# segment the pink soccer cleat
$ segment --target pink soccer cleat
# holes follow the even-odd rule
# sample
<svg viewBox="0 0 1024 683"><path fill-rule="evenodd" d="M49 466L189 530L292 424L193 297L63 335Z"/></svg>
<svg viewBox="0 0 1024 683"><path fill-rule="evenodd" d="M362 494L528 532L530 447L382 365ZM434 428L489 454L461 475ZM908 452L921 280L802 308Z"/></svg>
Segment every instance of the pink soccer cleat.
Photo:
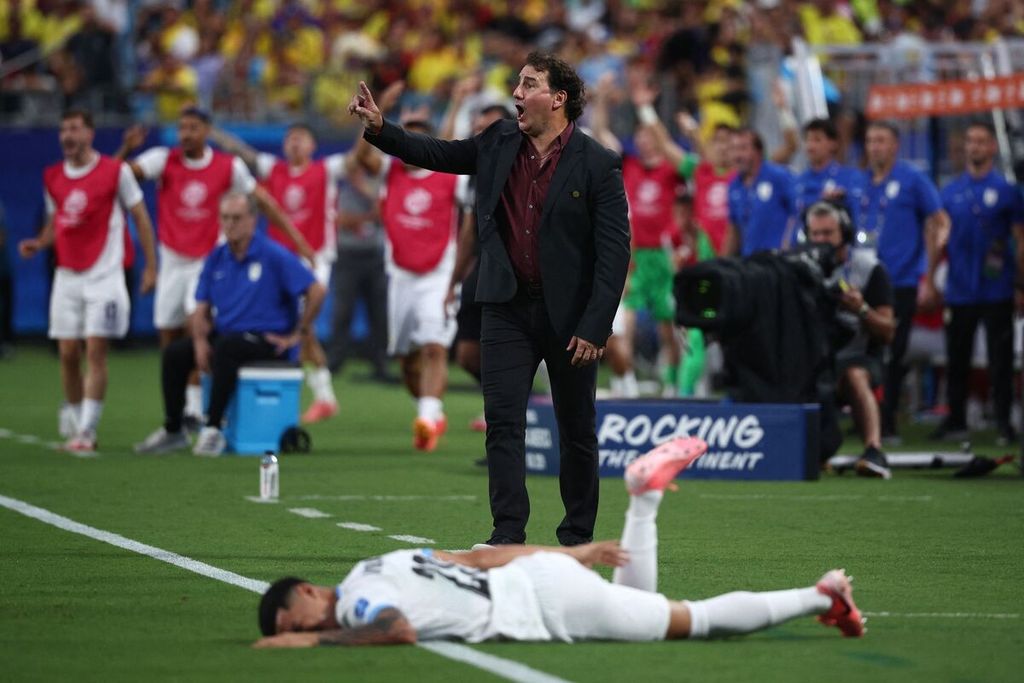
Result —
<svg viewBox="0 0 1024 683"><path fill-rule="evenodd" d="M312 403L303 415L301 419L302 423L310 424L330 418L337 414L339 410L337 402L318 400Z"/></svg>
<svg viewBox="0 0 1024 683"><path fill-rule="evenodd" d="M707 451L707 443L701 439L693 437L680 437L664 443L636 459L626 468L625 477L627 491L632 495L638 495L651 490L663 490L671 485L674 477Z"/></svg>
<svg viewBox="0 0 1024 683"><path fill-rule="evenodd" d="M446 433L448 426L448 420L446 415L442 414L435 422L435 426L437 433L438 437L442 436Z"/></svg>
<svg viewBox="0 0 1024 683"><path fill-rule="evenodd" d="M413 444L416 449L421 451L430 452L436 449L441 433L438 422L422 417L417 417L413 424Z"/></svg>
<svg viewBox="0 0 1024 683"><path fill-rule="evenodd" d="M834 626L840 629L845 637L861 637L865 631L864 625L866 621L861 615L852 598L852 578L845 576L845 569L835 569L826 573L815 586L818 592L831 598L833 603L830 609L817 617L818 621L827 626Z"/></svg>
<svg viewBox="0 0 1024 683"><path fill-rule="evenodd" d="M483 413L475 418L471 421L469 427L471 431L478 432L486 432L486 422Z"/></svg>

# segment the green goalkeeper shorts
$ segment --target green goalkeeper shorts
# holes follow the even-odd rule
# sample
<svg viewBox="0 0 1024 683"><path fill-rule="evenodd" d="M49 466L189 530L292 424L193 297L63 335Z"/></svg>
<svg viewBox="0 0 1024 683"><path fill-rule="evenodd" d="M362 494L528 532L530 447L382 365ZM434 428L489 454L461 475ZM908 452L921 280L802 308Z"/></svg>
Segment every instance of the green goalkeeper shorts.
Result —
<svg viewBox="0 0 1024 683"><path fill-rule="evenodd" d="M674 318L675 304L672 292L673 284L673 270L669 256L663 248L637 248L633 254L634 267L628 282L628 288L624 301L627 308L634 311L645 310L649 311L654 319L660 322L671 322Z"/></svg>

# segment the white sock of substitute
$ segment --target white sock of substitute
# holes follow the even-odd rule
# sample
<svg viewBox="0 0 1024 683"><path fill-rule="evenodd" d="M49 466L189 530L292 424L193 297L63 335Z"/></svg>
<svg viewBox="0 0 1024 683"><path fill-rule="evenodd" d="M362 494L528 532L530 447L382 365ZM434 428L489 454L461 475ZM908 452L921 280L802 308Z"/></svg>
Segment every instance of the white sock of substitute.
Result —
<svg viewBox="0 0 1024 683"><path fill-rule="evenodd" d="M186 391L186 402L184 411L185 415L202 416L204 412L202 402L202 390L201 385L196 385L188 384Z"/></svg>
<svg viewBox="0 0 1024 683"><path fill-rule="evenodd" d="M613 375L610 380L609 388L611 393L614 397L621 397L623 392L623 383L621 378L617 375Z"/></svg>
<svg viewBox="0 0 1024 683"><path fill-rule="evenodd" d="M424 418L432 421L436 421L440 419L443 413L443 403L441 398L425 396L418 399L418 417Z"/></svg>
<svg viewBox="0 0 1024 683"><path fill-rule="evenodd" d="M315 367L307 369L306 378L307 384L314 394L315 400L335 404L337 401L333 387L331 373L326 367Z"/></svg>
<svg viewBox="0 0 1024 683"><path fill-rule="evenodd" d="M103 401L101 401L85 398L82 403L81 417L78 423L79 432L96 431L103 409Z"/></svg>
<svg viewBox="0 0 1024 683"><path fill-rule="evenodd" d="M691 616L690 638L698 639L749 633L773 626L798 617L824 613L831 607L832 601L830 597L819 593L815 587L757 593L751 592L733 592L702 601L687 601Z"/></svg>
<svg viewBox="0 0 1024 683"><path fill-rule="evenodd" d="M634 371L629 371L622 376L622 394L624 398L637 398L639 395L639 389L636 377Z"/></svg>
<svg viewBox="0 0 1024 683"><path fill-rule="evenodd" d="M657 512L663 495L663 491L648 491L642 494L631 496L630 503L625 516L625 522L620 542L621 547L629 553L631 559L627 565L615 568L613 575L613 583L651 592L657 591L657 531L656 522Z"/></svg>

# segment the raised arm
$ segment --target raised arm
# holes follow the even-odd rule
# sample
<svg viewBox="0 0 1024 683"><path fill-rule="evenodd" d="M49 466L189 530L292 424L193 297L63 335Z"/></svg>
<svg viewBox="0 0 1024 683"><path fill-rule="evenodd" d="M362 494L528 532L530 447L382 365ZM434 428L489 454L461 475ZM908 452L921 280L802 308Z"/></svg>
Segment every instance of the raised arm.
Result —
<svg viewBox="0 0 1024 683"><path fill-rule="evenodd" d="M420 168L459 175L474 175L477 171L477 147L475 139L447 141L422 134L411 133L385 120L368 87L361 80L358 94L354 96L349 106L349 113L359 118L365 129L364 137L368 142L382 151Z"/></svg>
<svg viewBox="0 0 1024 683"><path fill-rule="evenodd" d="M591 107L591 128L594 134L594 139L607 148L621 156L623 152L621 142L610 129L609 103L615 84L615 73L608 72L602 75L595 90L595 95Z"/></svg>
<svg viewBox="0 0 1024 683"><path fill-rule="evenodd" d="M214 142L224 151L240 158L249 168L255 176L259 177L258 170L258 151L236 136L214 125L211 129L209 137Z"/></svg>
<svg viewBox="0 0 1024 683"><path fill-rule="evenodd" d="M658 116L653 106L658 92L649 85L645 84L634 90L632 97L640 123L646 127L653 135L661 151L674 168L680 168L689 156L671 137L667 129Z"/></svg>
<svg viewBox="0 0 1024 683"><path fill-rule="evenodd" d="M349 158L351 163L363 167L372 177L380 174L383 163L383 155L368 142L365 137L361 136L356 140L353 151ZM381 112L386 112L392 109L397 104L404 89L404 81L397 81L386 88L381 94L379 101L379 108Z"/></svg>
<svg viewBox="0 0 1024 683"><path fill-rule="evenodd" d="M314 632L290 632L262 638L254 643L253 648L294 648L330 645L339 646L384 645L413 644L417 642L416 631L402 613L394 608L384 608L371 623L351 628L346 628Z"/></svg>
<svg viewBox="0 0 1024 683"><path fill-rule="evenodd" d="M799 140L798 125L789 102L788 97L781 81L777 80L773 86L772 99L778 114L780 127L784 142L769 156L772 162L784 165L788 164L799 149Z"/></svg>
<svg viewBox="0 0 1024 683"><path fill-rule="evenodd" d="M479 73L473 73L455 82L452 90L451 97L437 136L447 140L454 139L458 116L467 98L480 89L482 79ZM384 107L382 111L388 111Z"/></svg>
<svg viewBox="0 0 1024 683"><path fill-rule="evenodd" d="M135 162L127 159L128 155L137 150L144 142L146 135L146 131L141 125L133 125L125 130L122 139L122 144L112 157L125 161L128 165L137 180L144 180L145 176L141 167Z"/></svg>

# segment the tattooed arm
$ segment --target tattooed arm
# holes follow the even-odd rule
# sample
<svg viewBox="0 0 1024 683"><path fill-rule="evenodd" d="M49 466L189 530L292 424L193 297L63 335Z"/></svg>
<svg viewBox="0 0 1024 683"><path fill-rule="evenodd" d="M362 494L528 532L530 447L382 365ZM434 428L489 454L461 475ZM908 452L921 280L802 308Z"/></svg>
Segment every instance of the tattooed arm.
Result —
<svg viewBox="0 0 1024 683"><path fill-rule="evenodd" d="M263 638L254 643L254 648L289 648L310 647L318 645L369 645L414 644L417 640L416 631L400 611L393 608L387 608L382 610L374 621L368 624L356 627L314 632L291 632Z"/></svg>

